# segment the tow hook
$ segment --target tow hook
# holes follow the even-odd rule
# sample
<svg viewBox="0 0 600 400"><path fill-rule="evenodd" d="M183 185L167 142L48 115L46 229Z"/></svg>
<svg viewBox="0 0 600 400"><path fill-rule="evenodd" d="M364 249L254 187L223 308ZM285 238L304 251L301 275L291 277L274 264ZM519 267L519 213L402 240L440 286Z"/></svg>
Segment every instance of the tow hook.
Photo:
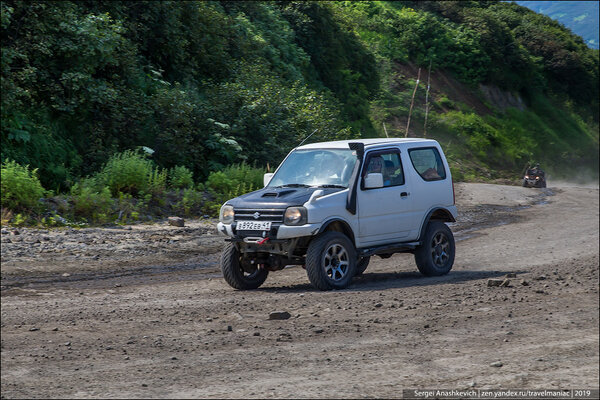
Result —
<svg viewBox="0 0 600 400"><path fill-rule="evenodd" d="M270 239L267 237L263 239L260 241L256 243L259 245L261 245L268 241Z"/></svg>

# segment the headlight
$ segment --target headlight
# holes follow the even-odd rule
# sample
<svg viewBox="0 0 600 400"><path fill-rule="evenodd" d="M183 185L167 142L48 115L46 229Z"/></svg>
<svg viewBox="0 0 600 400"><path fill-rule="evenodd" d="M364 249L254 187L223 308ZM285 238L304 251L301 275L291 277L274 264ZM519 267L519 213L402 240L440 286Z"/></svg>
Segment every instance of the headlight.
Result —
<svg viewBox="0 0 600 400"><path fill-rule="evenodd" d="M525 179L529 179L529 176L527 175L525 175Z"/></svg>
<svg viewBox="0 0 600 400"><path fill-rule="evenodd" d="M306 208L302 207L288 207L284 215L284 221L285 225L304 225L307 221L307 212Z"/></svg>
<svg viewBox="0 0 600 400"><path fill-rule="evenodd" d="M233 223L234 219L234 211L233 206L227 205L223 205L221 208L219 217L220 221L224 224L229 224Z"/></svg>

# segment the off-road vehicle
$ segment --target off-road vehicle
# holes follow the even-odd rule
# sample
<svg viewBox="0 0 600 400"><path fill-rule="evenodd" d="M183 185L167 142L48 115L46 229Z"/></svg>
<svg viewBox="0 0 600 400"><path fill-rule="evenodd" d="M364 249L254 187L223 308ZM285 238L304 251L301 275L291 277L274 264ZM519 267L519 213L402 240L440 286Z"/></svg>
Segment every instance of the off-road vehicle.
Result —
<svg viewBox="0 0 600 400"><path fill-rule="evenodd" d="M527 168L525 174L523 178L522 185L523 187L527 187L546 188L547 184L546 183L545 172L536 165L531 168Z"/></svg>
<svg viewBox="0 0 600 400"><path fill-rule="evenodd" d="M346 288L354 276L363 274L373 254L386 259L395 253L413 252L418 270L429 277L449 273L454 261L455 245L453 234L445 222L454 222L457 214L454 202L454 189L448 165L440 145L434 140L412 139L371 139L317 143L300 146L290 152L274 173L264 174L264 188L227 201L221 208L218 230L229 237L221 257L221 267L226 282L236 289L254 289L262 285L270 271L280 270L289 265L303 265L310 281L317 289L325 290Z"/></svg>

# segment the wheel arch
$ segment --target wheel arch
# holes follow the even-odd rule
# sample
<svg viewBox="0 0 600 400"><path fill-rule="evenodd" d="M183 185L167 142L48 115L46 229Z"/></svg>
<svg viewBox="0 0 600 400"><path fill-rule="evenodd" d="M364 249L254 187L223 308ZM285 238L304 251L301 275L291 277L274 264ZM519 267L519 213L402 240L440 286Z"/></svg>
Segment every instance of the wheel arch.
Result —
<svg viewBox="0 0 600 400"><path fill-rule="evenodd" d="M342 233L348 237L355 246L356 244L354 234L349 224L345 221L339 218L333 218L323 223L318 233L320 234L324 232L330 231L334 231Z"/></svg>
<svg viewBox="0 0 600 400"><path fill-rule="evenodd" d="M430 221L453 222L457 222L450 211L442 207L436 207L429 211L422 223L421 228L419 234L419 241L422 240L423 235L427 226Z"/></svg>

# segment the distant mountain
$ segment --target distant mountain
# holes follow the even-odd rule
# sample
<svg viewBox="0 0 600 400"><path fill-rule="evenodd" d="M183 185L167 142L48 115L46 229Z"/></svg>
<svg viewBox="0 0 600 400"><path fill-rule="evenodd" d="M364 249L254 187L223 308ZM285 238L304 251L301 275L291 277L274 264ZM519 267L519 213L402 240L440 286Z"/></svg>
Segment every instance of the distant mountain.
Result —
<svg viewBox="0 0 600 400"><path fill-rule="evenodd" d="M586 43L592 48L598 49L600 44L599 33L599 1L514 1L520 5L526 7L534 11L548 16L564 25L583 38Z"/></svg>

